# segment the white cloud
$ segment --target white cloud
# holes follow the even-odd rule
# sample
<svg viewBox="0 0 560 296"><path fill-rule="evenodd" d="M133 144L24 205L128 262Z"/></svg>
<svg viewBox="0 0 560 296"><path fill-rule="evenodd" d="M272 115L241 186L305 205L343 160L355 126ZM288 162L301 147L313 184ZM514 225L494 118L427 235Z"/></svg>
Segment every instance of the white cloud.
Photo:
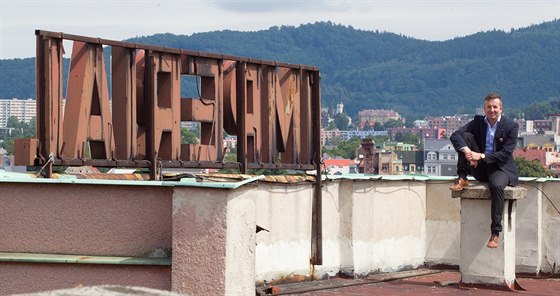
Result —
<svg viewBox="0 0 560 296"><path fill-rule="evenodd" d="M348 0L316 0L306 1L286 0L282 1L270 0L236 0L232 1L200 0L119 0L115 1L101 0L72 1L68 0L47 1L13 0L0 0L0 59L35 56L35 41L34 30L39 29L118 40L158 33L190 34L224 29L247 31L263 30L273 26L306 24L318 21L331 21L338 24L350 25L358 29L388 31L426 40L444 40L493 29L510 30L560 18L560 0L531 1L427 0L386 1Z"/></svg>

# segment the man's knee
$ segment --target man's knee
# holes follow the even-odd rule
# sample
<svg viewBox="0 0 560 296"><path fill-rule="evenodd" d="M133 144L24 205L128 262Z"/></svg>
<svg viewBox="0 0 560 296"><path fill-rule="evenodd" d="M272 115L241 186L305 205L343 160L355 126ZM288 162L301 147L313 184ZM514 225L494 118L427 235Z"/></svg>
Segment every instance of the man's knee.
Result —
<svg viewBox="0 0 560 296"><path fill-rule="evenodd" d="M469 132L465 132L461 134L462 138L468 143L470 144L475 142L475 138L473 134Z"/></svg>
<svg viewBox="0 0 560 296"><path fill-rule="evenodd" d="M503 191L505 188L507 184L496 183L492 182L488 182L488 186L491 192L492 191L501 190Z"/></svg>

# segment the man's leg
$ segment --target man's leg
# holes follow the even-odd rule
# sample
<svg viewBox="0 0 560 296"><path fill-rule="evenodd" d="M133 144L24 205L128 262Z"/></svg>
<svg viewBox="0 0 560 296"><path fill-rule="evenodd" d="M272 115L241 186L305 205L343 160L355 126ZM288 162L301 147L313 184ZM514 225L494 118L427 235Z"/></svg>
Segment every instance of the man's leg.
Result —
<svg viewBox="0 0 560 296"><path fill-rule="evenodd" d="M450 189L455 191L459 191L468 186L469 183L466 176L470 173L476 180L481 181L487 181L487 175L485 163L478 163L477 167L472 167L463 152L458 152L457 173L458 177ZM467 132L462 134L463 138L467 144L467 146L471 151L480 152L480 150L477 144L473 134Z"/></svg>
<svg viewBox="0 0 560 296"><path fill-rule="evenodd" d="M458 152L457 173L459 177L460 178L466 180L469 172L469 168L470 164L465 155L463 152ZM467 144L467 147L471 150L476 152L480 152L480 150L477 144L473 134L466 132L461 135Z"/></svg>
<svg viewBox="0 0 560 296"><path fill-rule="evenodd" d="M508 185L509 181L507 175L503 172L499 170L496 170L490 173L488 182L491 195L492 199L491 206L491 233L494 235L498 235L502 230L502 220L504 205L504 188Z"/></svg>

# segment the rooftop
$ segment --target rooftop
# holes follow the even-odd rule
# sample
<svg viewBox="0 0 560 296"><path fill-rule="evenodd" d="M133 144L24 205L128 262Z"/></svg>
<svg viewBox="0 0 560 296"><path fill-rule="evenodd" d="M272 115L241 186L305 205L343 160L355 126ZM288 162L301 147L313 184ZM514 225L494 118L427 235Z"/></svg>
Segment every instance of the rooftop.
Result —
<svg viewBox="0 0 560 296"><path fill-rule="evenodd" d="M479 287L463 287L459 285L460 272L452 270L420 269L418 270L373 275L358 279L335 278L322 281L310 282L282 285L277 286L279 295L325 296L334 295L344 296L377 295L447 295L451 296L458 295L513 295L509 291ZM528 276L517 278L519 284L527 291L518 291L518 295L538 295L547 296L554 295L560 288L560 278L556 277L552 278Z"/></svg>
<svg viewBox="0 0 560 296"><path fill-rule="evenodd" d="M272 285L285 295L424 295L499 295L504 292L477 287L459 287L461 210L460 201L452 198L449 189L453 178L419 175L382 176L358 174L322 177L322 263L309 265L312 244L311 216L314 187L313 176L263 176L204 174L165 176L165 181L149 181L141 174L113 175L111 180L100 178L109 174L56 175L57 179L36 178L34 174L0 172L0 224L7 227L0 227L0 279L0 290L10 293L26 293L102 284L137 286L183 293L187 295L223 295L234 290L236 295L250 295L248 291ZM556 205L560 205L560 179L522 178L520 186L527 188L530 197L519 202L517 213L516 262L517 278L526 295L550 295L560 289L560 282L556 275L560 272L560 215ZM266 230L255 234L254 224ZM234 275L235 281L228 281L227 273Z"/></svg>

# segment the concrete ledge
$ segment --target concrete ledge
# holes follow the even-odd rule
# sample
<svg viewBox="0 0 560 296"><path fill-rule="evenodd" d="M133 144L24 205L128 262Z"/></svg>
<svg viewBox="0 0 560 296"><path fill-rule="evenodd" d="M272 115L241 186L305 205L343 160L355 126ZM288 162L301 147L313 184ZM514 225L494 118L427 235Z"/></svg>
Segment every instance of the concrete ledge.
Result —
<svg viewBox="0 0 560 296"><path fill-rule="evenodd" d="M0 253L0 262L15 262L38 263L55 263L78 264L100 264L123 265L156 265L171 266L171 259L167 258L149 258L127 257L103 256L94 256L72 255L50 254L15 253Z"/></svg>
<svg viewBox="0 0 560 296"><path fill-rule="evenodd" d="M491 199L490 191L487 185L477 185L475 186L470 186L460 191L452 191L452 198L473 199ZM513 200L522 199L527 196L527 189L523 187L513 187L507 186L504 191L504 199L509 200Z"/></svg>

